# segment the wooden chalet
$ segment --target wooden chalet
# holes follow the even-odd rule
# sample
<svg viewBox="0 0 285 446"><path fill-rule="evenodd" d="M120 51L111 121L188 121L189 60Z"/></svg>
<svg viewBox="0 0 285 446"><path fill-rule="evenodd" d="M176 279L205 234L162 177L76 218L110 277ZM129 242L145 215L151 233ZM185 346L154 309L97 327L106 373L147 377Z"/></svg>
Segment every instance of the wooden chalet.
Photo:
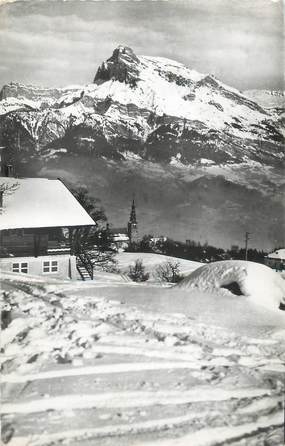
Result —
<svg viewBox="0 0 285 446"><path fill-rule="evenodd" d="M265 264L270 267L278 271L282 271L285 270L285 248L281 248L269 254L265 257Z"/></svg>
<svg viewBox="0 0 285 446"><path fill-rule="evenodd" d="M93 226L94 222L73 195L61 181L41 178L22 178L0 177L0 270L18 273L23 273L73 279L78 277L78 271L81 277L93 276L93 272L89 270L88 264L84 265L84 255L78 260L73 253L68 235L70 230Z"/></svg>

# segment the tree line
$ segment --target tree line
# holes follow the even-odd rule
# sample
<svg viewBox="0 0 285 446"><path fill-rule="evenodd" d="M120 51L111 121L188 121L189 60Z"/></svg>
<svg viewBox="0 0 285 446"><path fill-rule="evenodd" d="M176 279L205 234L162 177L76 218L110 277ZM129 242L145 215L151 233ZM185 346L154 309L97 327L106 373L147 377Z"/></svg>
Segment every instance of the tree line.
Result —
<svg viewBox="0 0 285 446"><path fill-rule="evenodd" d="M186 240L188 242L176 241L169 238L165 239L163 238L153 243L153 235L146 235L137 243L132 243L127 250L130 252L145 252L161 254L205 263L210 262L224 260L245 260L245 248L235 247L228 249L219 248L209 244L207 242L202 244L193 240ZM253 261L259 263L264 263L264 258L267 253L262 250L258 250L254 248L249 248L247 255L249 261Z"/></svg>

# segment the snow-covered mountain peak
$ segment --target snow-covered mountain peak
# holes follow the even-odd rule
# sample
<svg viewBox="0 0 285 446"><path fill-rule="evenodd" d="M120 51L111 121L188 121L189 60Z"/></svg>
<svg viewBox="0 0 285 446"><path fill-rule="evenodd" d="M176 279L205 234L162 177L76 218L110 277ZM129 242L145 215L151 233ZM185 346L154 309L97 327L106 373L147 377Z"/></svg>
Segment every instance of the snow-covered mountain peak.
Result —
<svg viewBox="0 0 285 446"><path fill-rule="evenodd" d="M119 45L113 52L112 56L102 63L98 69L93 82L98 85L110 80L115 80L129 84L133 87L136 87L138 81L142 79L147 80L147 78L151 80L158 77L169 82L178 81L178 84L190 86L191 83L199 81L205 77L205 75L190 69L181 63L164 57L143 56L143 55L137 56L131 48Z"/></svg>
<svg viewBox="0 0 285 446"><path fill-rule="evenodd" d="M162 57L136 55L130 47L119 45L113 52L99 67L93 83L83 86L75 86L49 89L15 84L4 86L1 93L0 108L0 124L13 134L15 125L14 117L17 116L17 121L25 134L32 138L26 144L45 147L56 146L71 146L78 150L98 150L97 140L104 140L102 155L106 147L112 146L111 157L120 157L125 153L130 152L130 146L134 145L142 158L172 161L178 154L180 163L187 164L200 158L220 162L224 161L243 162L248 159L258 160L265 159L270 163L280 160L282 148L281 122L274 123L275 116L252 100L233 88L228 86L209 74L203 74L189 68L179 62Z"/></svg>
<svg viewBox="0 0 285 446"><path fill-rule="evenodd" d="M62 89L47 89L17 84L3 86L1 98L6 101L1 104L0 113L5 114L17 109L33 109L42 110L47 108L60 109L64 115L71 114L77 115L82 113L82 106L87 111L102 114L116 120L120 117L130 122L130 107L137 107L136 115L140 114L140 110L145 110L157 116L170 116L201 123L201 125L218 130L226 129L237 136L245 136L251 138L252 130L248 131L248 126L263 121L267 113L259 106L236 90L222 83L212 75L200 73L187 67L181 63L164 57L142 56L137 56L131 48L121 45L115 48L110 58L105 60L98 69L93 84L85 86ZM12 98L17 98L18 102L9 103ZM145 131L149 131L144 122ZM129 108L125 110L122 106Z"/></svg>
<svg viewBox="0 0 285 446"><path fill-rule="evenodd" d="M115 49L114 50L112 56L107 60L115 62L131 60L135 62L139 62L139 61L133 50L130 47L126 46L120 45Z"/></svg>
<svg viewBox="0 0 285 446"><path fill-rule="evenodd" d="M88 94L85 89L85 102L86 95L103 101L107 99L125 106L135 106L139 109L146 110L158 116L166 115L200 123L204 126L220 131L225 130L238 137L255 138L254 128L249 126L261 123L266 117L267 113L258 105L244 96L237 90L224 84L210 74L203 74L188 68L181 63L163 57L143 56L137 56L131 48L120 46L113 51L112 56L102 63L97 72L94 81L93 88L88 87ZM113 105L104 111L108 116L113 117L118 115L118 107ZM129 111L120 110L120 115L125 114L124 119L129 120Z"/></svg>

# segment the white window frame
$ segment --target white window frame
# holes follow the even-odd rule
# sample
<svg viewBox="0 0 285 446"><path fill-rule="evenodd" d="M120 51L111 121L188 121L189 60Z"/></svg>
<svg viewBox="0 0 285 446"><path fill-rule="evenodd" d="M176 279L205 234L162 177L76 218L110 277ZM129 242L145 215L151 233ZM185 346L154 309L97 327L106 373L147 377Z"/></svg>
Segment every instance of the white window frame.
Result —
<svg viewBox="0 0 285 446"><path fill-rule="evenodd" d="M58 273L59 270L58 265L58 260L52 260L48 259L50 260L43 260L42 265L42 270L43 274L54 274Z"/></svg>
<svg viewBox="0 0 285 446"><path fill-rule="evenodd" d="M13 262L12 265L12 272L21 273L27 274L29 269L29 265L28 262Z"/></svg>

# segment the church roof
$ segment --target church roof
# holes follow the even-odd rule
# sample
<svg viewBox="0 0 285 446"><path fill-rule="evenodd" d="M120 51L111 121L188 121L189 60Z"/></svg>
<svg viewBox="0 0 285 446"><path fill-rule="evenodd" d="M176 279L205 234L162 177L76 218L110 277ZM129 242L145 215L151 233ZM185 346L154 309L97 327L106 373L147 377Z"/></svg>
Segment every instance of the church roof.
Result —
<svg viewBox="0 0 285 446"><path fill-rule="evenodd" d="M0 230L28 228L62 227L83 226L89 226L95 224L93 220L63 183L59 180L53 180L41 178L28 178L22 179L7 177L0 177L0 191L3 184L4 187L15 186L9 191L3 193L3 206L0 210Z"/></svg>

